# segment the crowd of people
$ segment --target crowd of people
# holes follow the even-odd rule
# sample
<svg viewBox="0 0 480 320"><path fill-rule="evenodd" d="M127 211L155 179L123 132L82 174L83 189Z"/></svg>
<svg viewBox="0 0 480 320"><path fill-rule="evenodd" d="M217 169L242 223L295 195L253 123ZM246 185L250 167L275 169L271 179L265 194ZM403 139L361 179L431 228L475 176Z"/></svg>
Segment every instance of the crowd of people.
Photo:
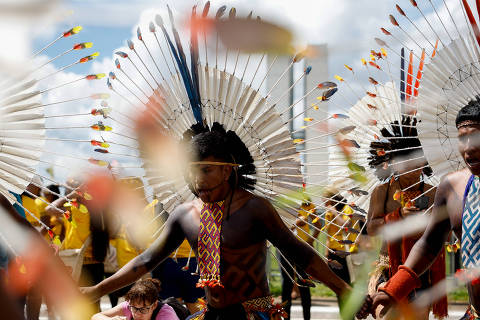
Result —
<svg viewBox="0 0 480 320"><path fill-rule="evenodd" d="M40 176L34 176L31 183L23 194L12 194L16 199L13 206L17 215L37 231L61 258L64 252L73 251L74 257L81 260L78 281L78 286L94 286L120 269L131 260L145 250L148 243L140 243L130 234L129 226L107 214L92 215L78 191L84 182L81 176L77 175L67 179L65 186L53 185L45 186ZM196 269L195 256L187 241L184 243L151 273L154 278L132 287L131 285L108 294L112 307L117 307L120 298L135 297L144 301L154 302L153 296L166 301L169 297L179 299L188 309L182 310L182 305L173 303L180 313L188 314L198 312L203 306L203 290L195 287L199 277L193 273ZM56 319L55 312L38 288L32 287L25 296L18 297L19 306L25 313L27 319L39 319L42 302L46 304L49 318ZM144 213L153 220L161 211L158 201L146 202L141 179L132 176L118 180L133 192L139 192L145 203ZM0 273L7 276L10 262L15 259L3 244L0 248ZM160 312L161 319L178 319L169 315L167 303L163 308L168 310ZM138 308L131 312L143 314L144 309ZM100 312L100 306L97 300L95 309ZM134 294L135 290L140 290L140 297ZM151 288L146 294L144 289L138 288Z"/></svg>

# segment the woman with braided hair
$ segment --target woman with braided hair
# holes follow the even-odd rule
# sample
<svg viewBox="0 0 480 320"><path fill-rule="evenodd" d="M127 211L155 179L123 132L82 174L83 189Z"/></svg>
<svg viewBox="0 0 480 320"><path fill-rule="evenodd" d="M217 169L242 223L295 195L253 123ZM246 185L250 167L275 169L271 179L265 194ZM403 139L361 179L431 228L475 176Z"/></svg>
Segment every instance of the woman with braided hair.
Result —
<svg viewBox="0 0 480 320"><path fill-rule="evenodd" d="M255 172L253 159L245 145L233 131L226 132L220 124L214 123L211 128L198 124L194 125L183 135L190 159L185 175L188 184L192 191L198 198L180 205L170 215L160 235L151 247L130 262L115 274L94 287L83 290L96 298L132 282L156 266L180 245L185 237L195 252L198 260L200 279L198 286L205 288L208 307L195 317L199 319L277 319L285 315L280 306L274 306L270 295L266 272L267 239L288 257L295 257L295 264L314 278L323 282L339 296L350 293L350 287L333 273L313 248L297 239L284 223L270 202L250 192L255 182L249 175Z"/></svg>
<svg viewBox="0 0 480 320"><path fill-rule="evenodd" d="M417 118L410 116L402 116L401 124L397 121L392 122L389 126L381 129L383 140L371 142L369 164L374 169L377 177L385 182L375 188L371 195L368 215L367 230L370 235L376 235L381 227L386 224L396 222L409 216L421 214L434 203L435 188L425 182L425 178L431 175L432 171L426 161L420 148L420 142L417 137ZM371 280L369 291L374 292L386 282L391 276L397 272L399 266L403 264L415 242L420 238L423 233L405 236L401 240L384 243L377 263L377 269ZM421 278L422 282L421 290L426 289L445 278L445 258L442 254L435 262L429 272L425 273ZM446 297L433 305L433 314L440 317L447 315L447 304ZM429 308L422 310L417 310L420 319L428 319Z"/></svg>

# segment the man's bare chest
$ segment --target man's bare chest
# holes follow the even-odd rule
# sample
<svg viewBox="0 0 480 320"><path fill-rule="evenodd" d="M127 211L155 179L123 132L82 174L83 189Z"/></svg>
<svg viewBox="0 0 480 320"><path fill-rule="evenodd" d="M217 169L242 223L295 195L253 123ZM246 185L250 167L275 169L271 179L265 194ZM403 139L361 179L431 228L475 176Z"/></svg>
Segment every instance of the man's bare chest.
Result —
<svg viewBox="0 0 480 320"><path fill-rule="evenodd" d="M221 246L233 249L242 249L265 240L265 235L262 231L263 229L252 213L241 209L232 214L225 213L221 226ZM182 224L182 228L186 236L192 247L196 247L198 240L199 232L201 223L199 214L191 214L189 218L183 219Z"/></svg>

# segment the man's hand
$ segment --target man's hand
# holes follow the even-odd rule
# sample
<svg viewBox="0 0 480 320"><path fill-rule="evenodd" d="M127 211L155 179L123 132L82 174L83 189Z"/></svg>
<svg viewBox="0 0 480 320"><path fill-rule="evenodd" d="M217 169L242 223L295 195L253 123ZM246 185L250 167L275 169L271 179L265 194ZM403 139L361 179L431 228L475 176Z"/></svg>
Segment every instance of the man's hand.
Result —
<svg viewBox="0 0 480 320"><path fill-rule="evenodd" d="M373 301L370 295L367 295L360 309L356 314L356 318L360 319L364 319L368 317L368 316L371 312L372 302Z"/></svg>
<svg viewBox="0 0 480 320"><path fill-rule="evenodd" d="M424 211L414 206L409 206L411 207L405 207L401 209L402 216L406 217L418 214Z"/></svg>
<svg viewBox="0 0 480 320"><path fill-rule="evenodd" d="M383 318L392 305L394 301L389 295L382 291L379 291L373 296L372 301L373 299L372 306L370 312L375 319L376 317L376 311L379 306L380 306L384 307L379 311L379 315L382 319Z"/></svg>
<svg viewBox="0 0 480 320"><path fill-rule="evenodd" d="M81 293L87 297L90 301L95 302L99 300L102 296L102 295L98 287L96 286L92 286L88 287L80 287L79 289Z"/></svg>

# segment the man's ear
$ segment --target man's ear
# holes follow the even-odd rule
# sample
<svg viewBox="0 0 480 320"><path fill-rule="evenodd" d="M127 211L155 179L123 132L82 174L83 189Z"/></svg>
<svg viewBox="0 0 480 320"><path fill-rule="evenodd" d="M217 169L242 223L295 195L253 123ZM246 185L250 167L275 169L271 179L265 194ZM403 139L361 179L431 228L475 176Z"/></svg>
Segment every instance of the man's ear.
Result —
<svg viewBox="0 0 480 320"><path fill-rule="evenodd" d="M231 175L233 169L232 166L226 165L224 167L223 165L224 179L226 181L228 181Z"/></svg>

